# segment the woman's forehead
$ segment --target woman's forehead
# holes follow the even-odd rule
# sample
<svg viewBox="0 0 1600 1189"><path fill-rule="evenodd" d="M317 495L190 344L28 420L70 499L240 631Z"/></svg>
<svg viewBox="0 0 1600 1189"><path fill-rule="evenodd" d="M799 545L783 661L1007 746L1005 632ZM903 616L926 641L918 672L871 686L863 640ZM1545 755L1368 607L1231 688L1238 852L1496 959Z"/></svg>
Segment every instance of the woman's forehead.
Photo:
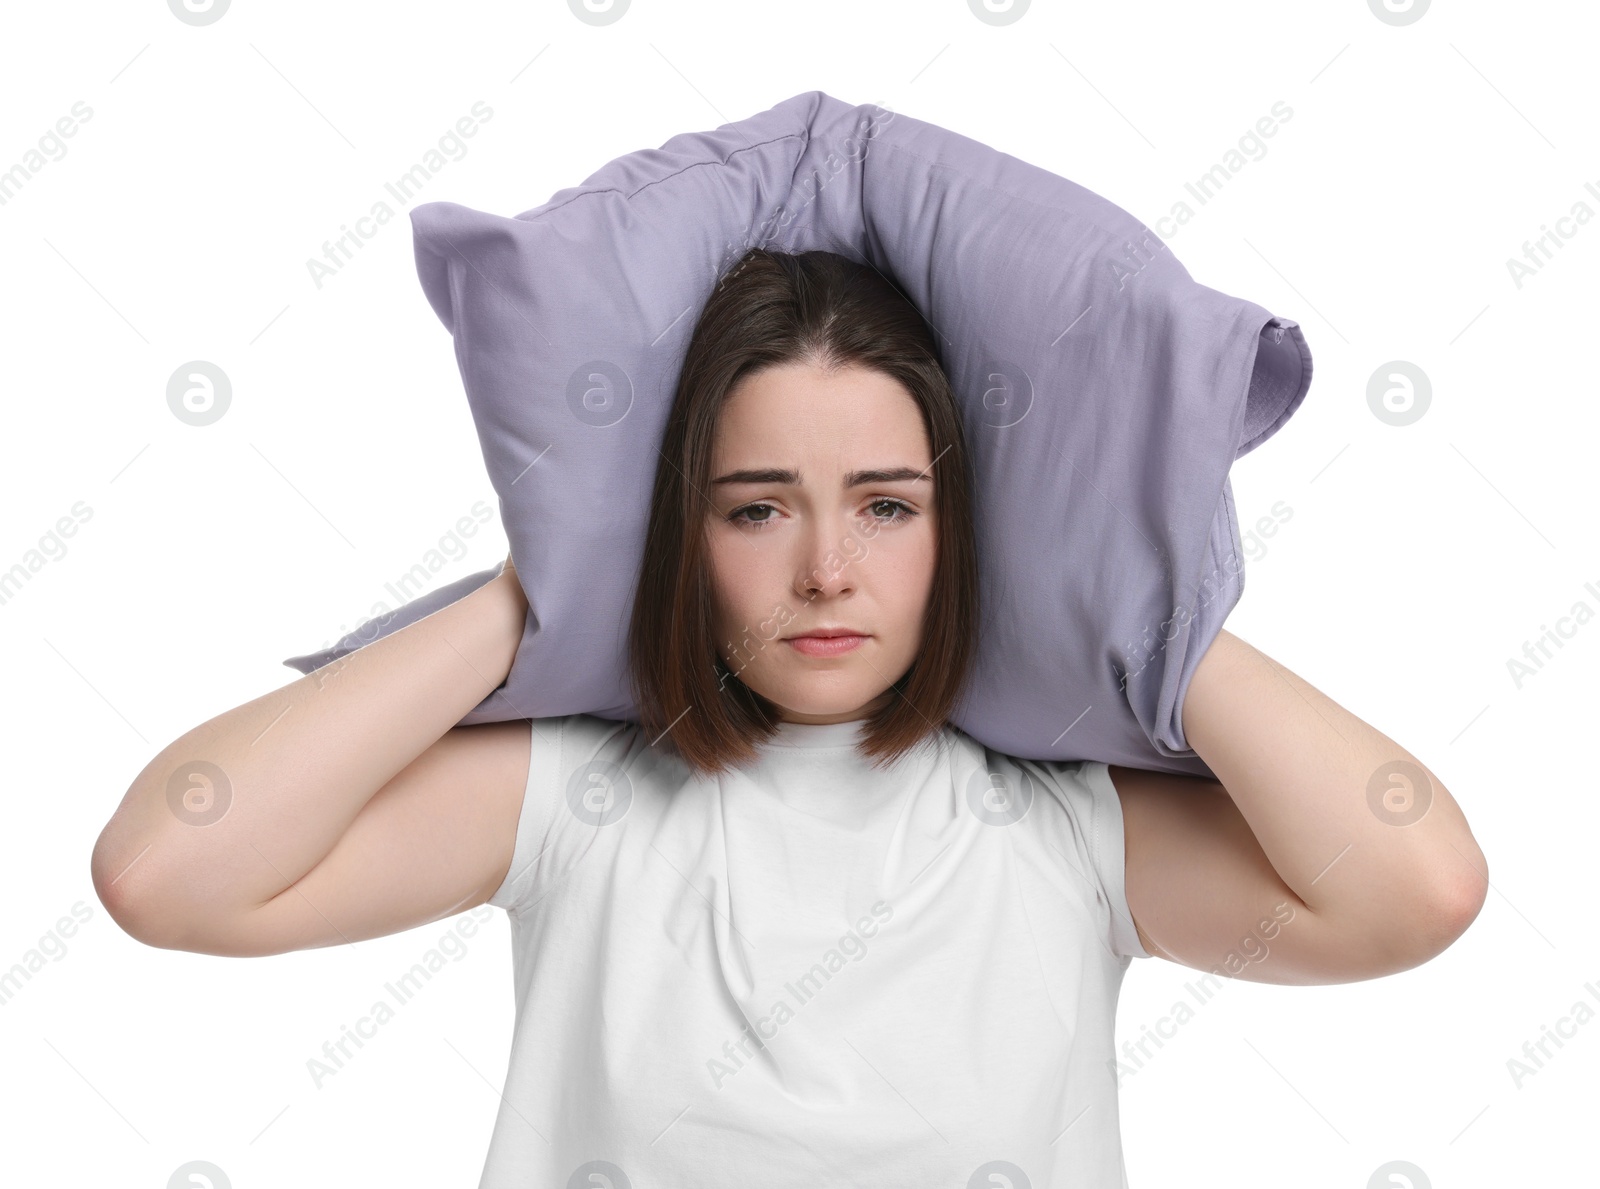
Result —
<svg viewBox="0 0 1600 1189"><path fill-rule="evenodd" d="M893 377L859 368L825 373L815 368L773 368L746 378L731 392L720 413L716 435L716 456L722 469L772 466L837 472L900 465L926 466L928 445L921 412L912 395Z"/></svg>

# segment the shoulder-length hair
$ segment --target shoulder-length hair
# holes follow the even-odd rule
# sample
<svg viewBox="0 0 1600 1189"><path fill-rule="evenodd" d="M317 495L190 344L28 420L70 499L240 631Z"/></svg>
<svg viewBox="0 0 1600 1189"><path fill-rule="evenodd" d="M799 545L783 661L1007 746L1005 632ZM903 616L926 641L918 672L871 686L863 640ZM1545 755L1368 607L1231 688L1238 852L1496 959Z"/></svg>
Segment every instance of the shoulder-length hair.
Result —
<svg viewBox="0 0 1600 1189"><path fill-rule="evenodd" d="M828 370L854 365L882 373L900 382L919 407L935 463L936 564L918 657L892 687L898 694L868 719L859 750L880 768L943 728L958 702L976 653L979 587L972 505L972 474L960 414L936 344L918 309L878 270L826 251L788 254L753 248L719 279L693 330L661 443L648 527L631 619L627 659L639 720L652 744L666 741L695 772L712 773L756 758L756 745L776 733L779 707L748 687L724 665L717 646L707 544L715 428L726 399L741 379L762 369L801 361ZM752 649L771 643L752 634L729 648Z"/></svg>

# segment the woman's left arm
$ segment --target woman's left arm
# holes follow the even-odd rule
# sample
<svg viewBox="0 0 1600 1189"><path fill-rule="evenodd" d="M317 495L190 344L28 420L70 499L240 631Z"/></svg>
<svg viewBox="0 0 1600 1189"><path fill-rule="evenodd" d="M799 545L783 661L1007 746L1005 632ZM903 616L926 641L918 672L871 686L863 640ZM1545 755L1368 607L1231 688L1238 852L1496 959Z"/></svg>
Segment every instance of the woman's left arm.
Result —
<svg viewBox="0 0 1600 1189"><path fill-rule="evenodd" d="M1239 638L1223 630L1202 658L1186 692L1181 718L1188 743L1218 777L1213 782L1115 767L1112 774L1124 808L1129 904L1150 951L1204 969L1214 965L1217 950L1273 915L1276 959L1229 974L1269 982L1335 982L1371 977L1421 964L1448 946L1473 921L1487 896L1487 863L1458 805L1435 775L1408 751Z"/></svg>

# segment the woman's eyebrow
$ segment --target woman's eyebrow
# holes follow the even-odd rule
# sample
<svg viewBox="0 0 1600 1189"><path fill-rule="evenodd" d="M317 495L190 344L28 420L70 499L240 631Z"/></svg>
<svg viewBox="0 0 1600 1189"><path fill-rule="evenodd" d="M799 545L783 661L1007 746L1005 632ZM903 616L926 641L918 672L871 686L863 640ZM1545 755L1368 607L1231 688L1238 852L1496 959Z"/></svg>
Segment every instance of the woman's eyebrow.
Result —
<svg viewBox="0 0 1600 1189"><path fill-rule="evenodd" d="M732 484L752 484L800 486L802 477L797 470L781 468L762 468L732 471L713 480L713 485ZM908 467L901 467L852 471L845 475L842 487L846 489L865 485L903 481L931 481L930 468L920 471Z"/></svg>

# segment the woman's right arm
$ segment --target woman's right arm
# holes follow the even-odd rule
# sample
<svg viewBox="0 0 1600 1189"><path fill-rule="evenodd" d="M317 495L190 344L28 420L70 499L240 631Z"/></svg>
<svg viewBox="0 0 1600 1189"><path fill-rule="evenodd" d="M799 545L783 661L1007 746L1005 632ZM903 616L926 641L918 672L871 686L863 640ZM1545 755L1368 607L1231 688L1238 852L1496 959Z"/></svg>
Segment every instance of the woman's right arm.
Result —
<svg viewBox="0 0 1600 1189"><path fill-rule="evenodd" d="M140 773L96 842L90 867L95 889L110 915L134 938L162 947L245 957L361 940L421 925L488 900L508 871L527 773L530 725L526 720L462 727L459 721L506 678L522 635L527 605L513 568L506 570L467 596L310 674L198 726L167 746Z"/></svg>

